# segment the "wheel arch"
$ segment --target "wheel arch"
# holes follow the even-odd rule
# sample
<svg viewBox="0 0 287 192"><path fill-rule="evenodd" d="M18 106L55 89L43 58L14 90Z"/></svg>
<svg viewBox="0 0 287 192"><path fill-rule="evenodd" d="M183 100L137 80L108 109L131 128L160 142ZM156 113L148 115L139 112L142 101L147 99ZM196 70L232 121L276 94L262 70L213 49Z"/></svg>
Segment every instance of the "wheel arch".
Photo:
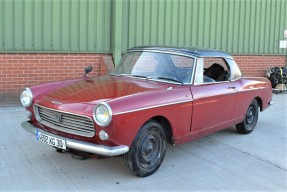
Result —
<svg viewBox="0 0 287 192"><path fill-rule="evenodd" d="M172 127L169 121L166 117L160 116L155 116L153 117L149 120L153 120L156 121L162 125L164 129L166 135L167 141L171 144L173 144L173 134Z"/></svg>
<svg viewBox="0 0 287 192"><path fill-rule="evenodd" d="M263 108L262 103L262 99L258 96L256 97L255 98L260 108L260 110L261 112Z"/></svg>

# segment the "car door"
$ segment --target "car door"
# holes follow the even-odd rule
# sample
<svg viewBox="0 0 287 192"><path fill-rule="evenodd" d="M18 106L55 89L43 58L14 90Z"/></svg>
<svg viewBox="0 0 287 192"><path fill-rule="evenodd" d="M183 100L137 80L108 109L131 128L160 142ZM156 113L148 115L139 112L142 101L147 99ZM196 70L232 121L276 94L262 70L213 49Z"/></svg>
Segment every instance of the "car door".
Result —
<svg viewBox="0 0 287 192"><path fill-rule="evenodd" d="M194 86L190 87L193 97L193 112L191 130L192 133L198 133L202 131L208 131L206 130L215 131L224 128L230 120L232 111L234 106L235 98L236 88L233 82L228 79L228 75L230 70L225 60L221 58L216 58L217 62L221 61L221 65L226 65L225 70L226 79L216 80L212 81L210 77L206 77L207 71L211 66L209 66L210 61L213 62L213 58L197 58L197 64L195 74ZM204 72L204 67L206 69Z"/></svg>

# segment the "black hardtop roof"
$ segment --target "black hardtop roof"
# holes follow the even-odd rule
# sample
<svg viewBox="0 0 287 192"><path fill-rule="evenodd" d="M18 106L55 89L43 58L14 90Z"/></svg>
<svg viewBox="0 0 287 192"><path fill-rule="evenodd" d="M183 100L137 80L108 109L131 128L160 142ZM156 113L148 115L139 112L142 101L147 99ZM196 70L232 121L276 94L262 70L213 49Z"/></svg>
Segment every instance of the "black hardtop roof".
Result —
<svg viewBox="0 0 287 192"><path fill-rule="evenodd" d="M232 56L230 54L223 52L215 50L203 49L194 48L180 47L174 47L156 46L137 46L139 47L134 47L128 50L132 51L139 50L155 51L170 52L178 53L183 54L190 55L198 57L214 57L231 58L232 60Z"/></svg>

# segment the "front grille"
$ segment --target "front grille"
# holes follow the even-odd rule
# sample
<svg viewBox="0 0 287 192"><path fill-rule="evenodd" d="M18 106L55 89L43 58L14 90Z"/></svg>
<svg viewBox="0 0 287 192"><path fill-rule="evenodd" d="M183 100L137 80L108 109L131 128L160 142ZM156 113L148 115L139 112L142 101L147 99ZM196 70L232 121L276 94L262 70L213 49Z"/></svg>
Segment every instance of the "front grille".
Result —
<svg viewBox="0 0 287 192"><path fill-rule="evenodd" d="M53 129L55 129L60 131L77 135L89 137L93 137L95 135L95 131L94 124L91 118L85 116L73 114L52 109L37 105L34 105L34 109L37 120L44 125Z"/></svg>

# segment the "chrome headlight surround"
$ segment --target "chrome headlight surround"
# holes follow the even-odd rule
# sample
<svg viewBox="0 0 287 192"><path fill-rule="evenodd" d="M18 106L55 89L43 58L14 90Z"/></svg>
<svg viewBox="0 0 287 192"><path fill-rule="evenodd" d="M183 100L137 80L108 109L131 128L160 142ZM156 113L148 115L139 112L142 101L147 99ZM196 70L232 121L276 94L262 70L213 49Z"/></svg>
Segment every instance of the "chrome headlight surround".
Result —
<svg viewBox="0 0 287 192"><path fill-rule="evenodd" d="M102 103L97 104L93 112L93 118L96 123L100 126L105 127L109 125L112 119L112 110L108 103L104 102L100 102Z"/></svg>
<svg viewBox="0 0 287 192"><path fill-rule="evenodd" d="M33 97L32 91L28 88L26 88L21 92L20 96L20 100L23 106L26 107L30 107L32 103Z"/></svg>

